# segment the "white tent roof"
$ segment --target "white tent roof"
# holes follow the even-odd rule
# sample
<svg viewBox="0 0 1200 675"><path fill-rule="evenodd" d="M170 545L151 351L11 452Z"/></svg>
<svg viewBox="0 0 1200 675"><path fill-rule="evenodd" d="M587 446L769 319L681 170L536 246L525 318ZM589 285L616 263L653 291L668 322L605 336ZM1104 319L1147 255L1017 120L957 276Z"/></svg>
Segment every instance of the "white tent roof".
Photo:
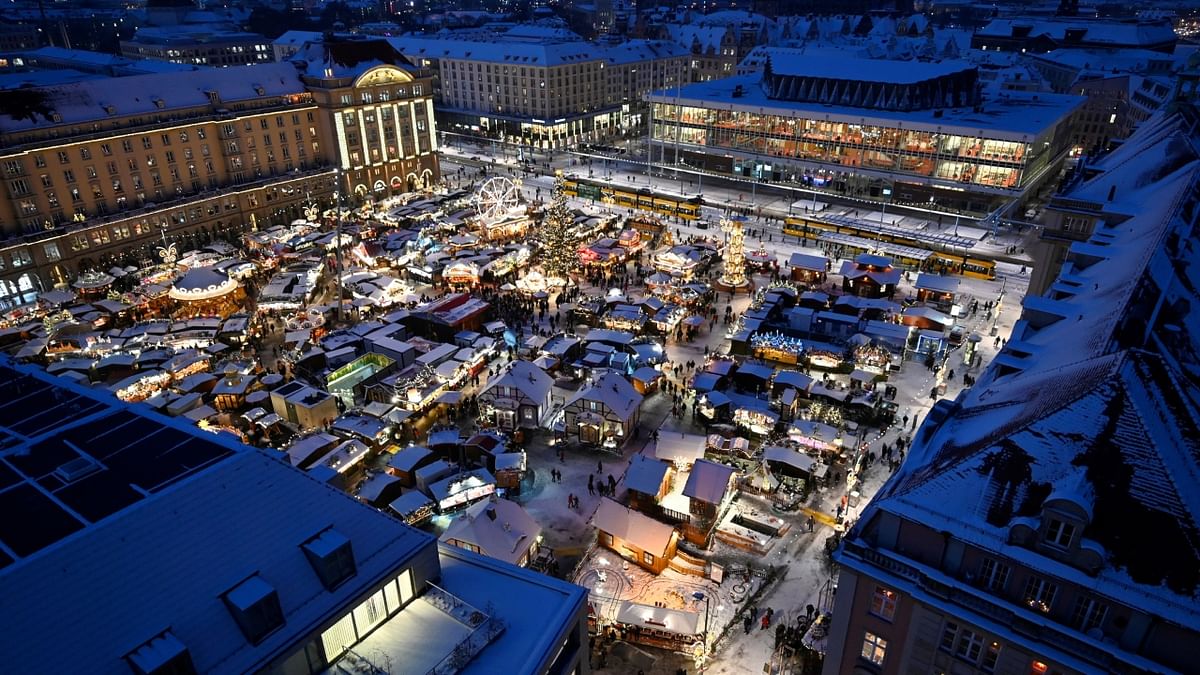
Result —
<svg viewBox="0 0 1200 675"><path fill-rule="evenodd" d="M694 636L700 634L700 613L639 604L629 601L622 601L617 614L616 621L624 624L642 626L653 629L684 635Z"/></svg>
<svg viewBox="0 0 1200 675"><path fill-rule="evenodd" d="M668 432L660 434L660 438L656 442L655 455L658 459L689 464L703 457L706 443L706 437L694 434L681 435L677 436L673 433Z"/></svg>
<svg viewBox="0 0 1200 675"><path fill-rule="evenodd" d="M800 470L808 473L812 473L815 460L806 454L797 451L791 448L779 446L772 446L764 449L764 460L771 461L781 462Z"/></svg>

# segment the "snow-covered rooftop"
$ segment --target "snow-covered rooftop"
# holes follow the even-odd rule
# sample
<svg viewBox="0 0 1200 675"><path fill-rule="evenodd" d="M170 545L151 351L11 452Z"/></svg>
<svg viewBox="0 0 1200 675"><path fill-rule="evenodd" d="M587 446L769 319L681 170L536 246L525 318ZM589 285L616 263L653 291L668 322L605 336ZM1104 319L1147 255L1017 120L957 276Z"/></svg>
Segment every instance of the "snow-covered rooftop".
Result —
<svg viewBox="0 0 1200 675"><path fill-rule="evenodd" d="M433 545L433 539L321 484L273 457L137 406L129 407L39 373L1 365L0 378L8 394L0 408L0 434L5 440L5 485L0 494L5 514L22 514L0 526L3 549L0 588L7 601L20 608L21 620L9 624L0 651L8 670L43 673L51 657L54 671L128 674L125 656L170 628L173 637L186 646L198 671L250 672L264 667L317 623L331 619L405 560ZM277 592L285 624L257 645L248 643L221 597L254 575ZM352 543L358 573L331 592L322 584L300 546L331 525ZM63 487L50 492L29 487L21 476L45 478L57 472ZM72 445L102 464L86 468ZM72 605L69 627L63 623L62 607Z"/></svg>
<svg viewBox="0 0 1200 675"><path fill-rule="evenodd" d="M670 468L665 462L642 455L637 455L631 461L623 481L627 489L649 495L657 495Z"/></svg>
<svg viewBox="0 0 1200 675"><path fill-rule="evenodd" d="M630 509L609 498L602 498L590 523L599 530L628 541L642 550L660 556L665 553L675 532L673 527Z"/></svg>
<svg viewBox="0 0 1200 675"><path fill-rule="evenodd" d="M472 38L459 36L454 39L443 39L438 37L406 35L401 37L388 38L395 48L410 58L449 59L490 62L542 67L598 61L604 58L604 50L590 43L579 41L570 42L544 41L506 40L498 36Z"/></svg>
<svg viewBox="0 0 1200 675"><path fill-rule="evenodd" d="M711 504L720 504L729 489L734 470L732 467L705 459L697 459L693 464L687 481L682 492L685 496Z"/></svg>
<svg viewBox="0 0 1200 675"><path fill-rule="evenodd" d="M772 71L777 74L816 78L851 80L858 82L876 82L898 84L912 84L940 78L975 69L974 65L965 61L950 60L927 62L848 58L833 59L813 58L811 56L789 52L771 52Z"/></svg>
<svg viewBox="0 0 1200 675"><path fill-rule="evenodd" d="M462 514L455 518L440 537L441 541L456 545L460 542L477 546L480 553L515 565L521 561L536 542L542 530L540 526L519 504L505 499L496 498L478 502L472 505Z"/></svg>
<svg viewBox="0 0 1200 675"><path fill-rule="evenodd" d="M942 132L982 136L988 138L1032 141L1034 137L1046 131L1075 111L1085 101L1084 97L1048 93L1006 92L985 100L980 110L967 107L903 111L872 109L771 99L760 85L761 75L751 74L695 83L682 87L678 92L674 89L649 94L648 100L665 104L751 111L758 114L772 114L788 116L809 116L850 121L856 124L895 126L899 123ZM878 61L866 61L867 68L874 68Z"/></svg>
<svg viewBox="0 0 1200 675"><path fill-rule="evenodd" d="M579 391L566 402L568 406L577 400L596 401L604 405L622 420L628 419L636 412L642 401L643 397L628 380L616 373L608 371L591 385Z"/></svg>
<svg viewBox="0 0 1200 675"><path fill-rule="evenodd" d="M868 524L876 511L890 512L1072 582L1177 624L1200 626L1200 411L1194 309L1200 301L1195 285L1180 278L1194 267L1196 244L1192 223L1200 177L1200 155L1194 135L1196 112L1184 105L1177 113L1163 113L1144 123L1125 144L1087 168L1090 178L1070 185L1055 201L1059 208L1090 210L1101 219L1089 241L1073 245L1059 277L1045 296L1026 296L1022 315L1006 345L985 373L955 401L939 401L920 430L903 468L886 484L859 521ZM1094 575L1011 543L1010 526L1036 522L1046 501L1061 498L1079 505L1091 518L1082 533L1089 550L1099 551L1104 566ZM1164 287L1177 289L1158 315L1149 315Z"/></svg>
<svg viewBox="0 0 1200 675"><path fill-rule="evenodd" d="M553 379L540 368L530 362L522 360L516 360L500 376L492 379L484 391L490 391L500 386L514 387L534 402L540 403L546 400L553 385Z"/></svg>
<svg viewBox="0 0 1200 675"><path fill-rule="evenodd" d="M191 108L212 106L208 92L215 92L224 105L255 101L269 102L283 96L302 93L306 89L292 64L263 64L194 71L184 77L172 72L88 80L25 90L25 103L0 105L0 132L9 132L50 124L77 124L110 117L143 114L160 115ZM51 114L57 114L61 121L53 123Z"/></svg>

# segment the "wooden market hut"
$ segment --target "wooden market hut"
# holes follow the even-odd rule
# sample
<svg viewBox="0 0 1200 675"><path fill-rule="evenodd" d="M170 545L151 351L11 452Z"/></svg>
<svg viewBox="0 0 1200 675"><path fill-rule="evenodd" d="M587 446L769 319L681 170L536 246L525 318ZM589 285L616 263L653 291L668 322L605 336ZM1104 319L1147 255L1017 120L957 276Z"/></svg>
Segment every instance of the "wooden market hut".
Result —
<svg viewBox="0 0 1200 675"><path fill-rule="evenodd" d="M796 282L808 284L823 284L826 280L829 267L829 260L825 256L813 255L797 252L792 254L789 260L789 264L791 279Z"/></svg>
<svg viewBox="0 0 1200 675"><path fill-rule="evenodd" d="M669 463L642 455L636 455L632 460L627 470L623 481L627 490L629 506L637 510L648 513L655 513L661 501L670 491L674 469Z"/></svg>
<svg viewBox="0 0 1200 675"><path fill-rule="evenodd" d="M602 498L590 523L597 528L599 545L614 551L623 558L656 574L660 574L667 566L676 553L678 535L673 527L628 508L609 498Z"/></svg>
<svg viewBox="0 0 1200 675"><path fill-rule="evenodd" d="M682 494L690 499L689 508L692 518L685 530L685 538L698 545L706 546L734 492L735 471L732 467L705 459L698 459L693 464Z"/></svg>

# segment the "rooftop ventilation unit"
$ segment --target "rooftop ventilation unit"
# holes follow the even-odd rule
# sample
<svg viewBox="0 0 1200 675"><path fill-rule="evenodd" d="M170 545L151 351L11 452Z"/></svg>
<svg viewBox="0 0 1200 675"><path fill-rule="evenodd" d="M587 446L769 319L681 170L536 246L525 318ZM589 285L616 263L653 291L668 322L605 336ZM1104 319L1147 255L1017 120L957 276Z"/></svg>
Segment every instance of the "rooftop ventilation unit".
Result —
<svg viewBox="0 0 1200 675"><path fill-rule="evenodd" d="M94 462L88 458L84 457L79 457L60 466L54 471L54 475L65 483L69 484L77 481L99 470L100 467Z"/></svg>

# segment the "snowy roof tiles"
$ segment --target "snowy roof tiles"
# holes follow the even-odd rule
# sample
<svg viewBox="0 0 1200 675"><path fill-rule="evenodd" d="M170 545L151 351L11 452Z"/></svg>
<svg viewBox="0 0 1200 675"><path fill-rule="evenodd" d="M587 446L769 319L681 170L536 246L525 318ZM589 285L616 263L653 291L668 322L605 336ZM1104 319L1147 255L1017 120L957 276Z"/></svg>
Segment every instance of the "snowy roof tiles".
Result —
<svg viewBox="0 0 1200 675"><path fill-rule="evenodd" d="M624 483L627 489L649 495L657 495L670 468L665 462L642 455L636 455L631 461L624 478Z"/></svg>
<svg viewBox="0 0 1200 675"><path fill-rule="evenodd" d="M664 555L675 533L673 527L630 509L609 498L602 498L592 519L592 525L601 531L627 541L642 550L657 556Z"/></svg>
<svg viewBox="0 0 1200 675"><path fill-rule="evenodd" d="M330 41L321 41L306 43L291 59L295 62L303 62L306 74L312 77L325 78L350 78L357 77L374 67L385 65L406 69L411 66L402 53L388 40L380 38L372 39L337 39Z"/></svg>
<svg viewBox="0 0 1200 675"><path fill-rule="evenodd" d="M631 383L619 374L609 371L592 384L576 393L566 404L568 406L577 401L582 400L599 402L605 406L613 413L623 420L629 419L637 410L644 397L636 391Z"/></svg>
<svg viewBox="0 0 1200 675"><path fill-rule="evenodd" d="M435 37L407 35L388 39L395 48L410 58L453 59L532 66L550 66L597 61L604 57L604 51L591 44L583 42L567 42L506 40L499 36L481 37L457 36L453 39L444 39Z"/></svg>
<svg viewBox="0 0 1200 675"><path fill-rule="evenodd" d="M1044 36L1052 40L1065 44L1084 44L1120 47L1142 46L1151 47L1165 43L1173 44L1176 40L1176 35L1170 21L1148 22L1093 21L1076 19L1034 19L1014 18L1010 19L994 19L976 31L979 36L1000 38Z"/></svg>
<svg viewBox="0 0 1200 675"><path fill-rule="evenodd" d="M280 97L304 92L305 88L292 64L264 64L258 65L199 70L181 78L178 73L161 73L89 80L27 90L25 96L30 99L29 105L0 104L0 132L9 132L47 124L74 124L107 118L113 115L166 114L172 111L213 105L208 93L214 91L223 104L259 100L268 101ZM53 121L53 114L58 114L59 123Z"/></svg>
<svg viewBox="0 0 1200 675"><path fill-rule="evenodd" d="M829 59L816 58L791 50L771 52L772 71L776 74L818 78L849 80L857 82L876 82L909 85L974 70L975 66L969 62L952 60L933 62L897 61L849 58Z"/></svg>
<svg viewBox="0 0 1200 675"><path fill-rule="evenodd" d="M484 391L492 391L495 387L502 386L514 387L532 401L539 404L545 401L553 385L553 379L540 368L528 361L519 360L513 362L504 373L490 382Z"/></svg>
<svg viewBox="0 0 1200 675"><path fill-rule="evenodd" d="M940 401L925 422L901 471L884 488L861 520L868 523L877 508L939 530L949 530L960 539L1084 585L1128 605L1188 626L1200 623L1195 597L1200 596L1200 419L1195 382L1195 343L1182 325L1193 325L1197 293L1170 278L1194 256L1191 224L1200 164L1186 106L1180 112L1151 119L1120 148L1091 166L1099 174L1059 195L1059 203L1092 203L1101 221L1087 243L1074 246L1059 278L1046 296L1027 296L1022 317L994 364L956 402ZM1011 542L1009 527L1036 526L1044 504L1060 500L1078 505L1087 516L1083 544L1104 563L1093 576ZM1146 312L1162 287L1178 287L1170 317L1147 324ZM953 511L943 508L948 499L961 506Z"/></svg>
<svg viewBox="0 0 1200 675"><path fill-rule="evenodd" d="M687 481L682 492L685 496L711 504L720 504L729 488L734 471L733 467L703 459L697 459L693 464Z"/></svg>
<svg viewBox="0 0 1200 675"><path fill-rule="evenodd" d="M689 84L677 91L673 89L649 94L648 100L654 102L734 110L752 111L757 114L804 115L843 120L857 124L875 124L891 126L901 123L931 130L941 129L941 133L955 133L981 135L990 138L1030 141L1067 117L1084 103L1084 97L1044 93L1006 92L984 100L980 110L964 107L903 111L781 100L770 98L760 85L761 75L751 74ZM867 60L866 67L873 68L876 61Z"/></svg>
<svg viewBox="0 0 1200 675"><path fill-rule="evenodd" d="M542 530L536 521L517 503L504 499L490 499L478 502L469 507L465 512L453 520L440 539L450 543L460 542L478 546L482 554L517 565L536 541Z"/></svg>

